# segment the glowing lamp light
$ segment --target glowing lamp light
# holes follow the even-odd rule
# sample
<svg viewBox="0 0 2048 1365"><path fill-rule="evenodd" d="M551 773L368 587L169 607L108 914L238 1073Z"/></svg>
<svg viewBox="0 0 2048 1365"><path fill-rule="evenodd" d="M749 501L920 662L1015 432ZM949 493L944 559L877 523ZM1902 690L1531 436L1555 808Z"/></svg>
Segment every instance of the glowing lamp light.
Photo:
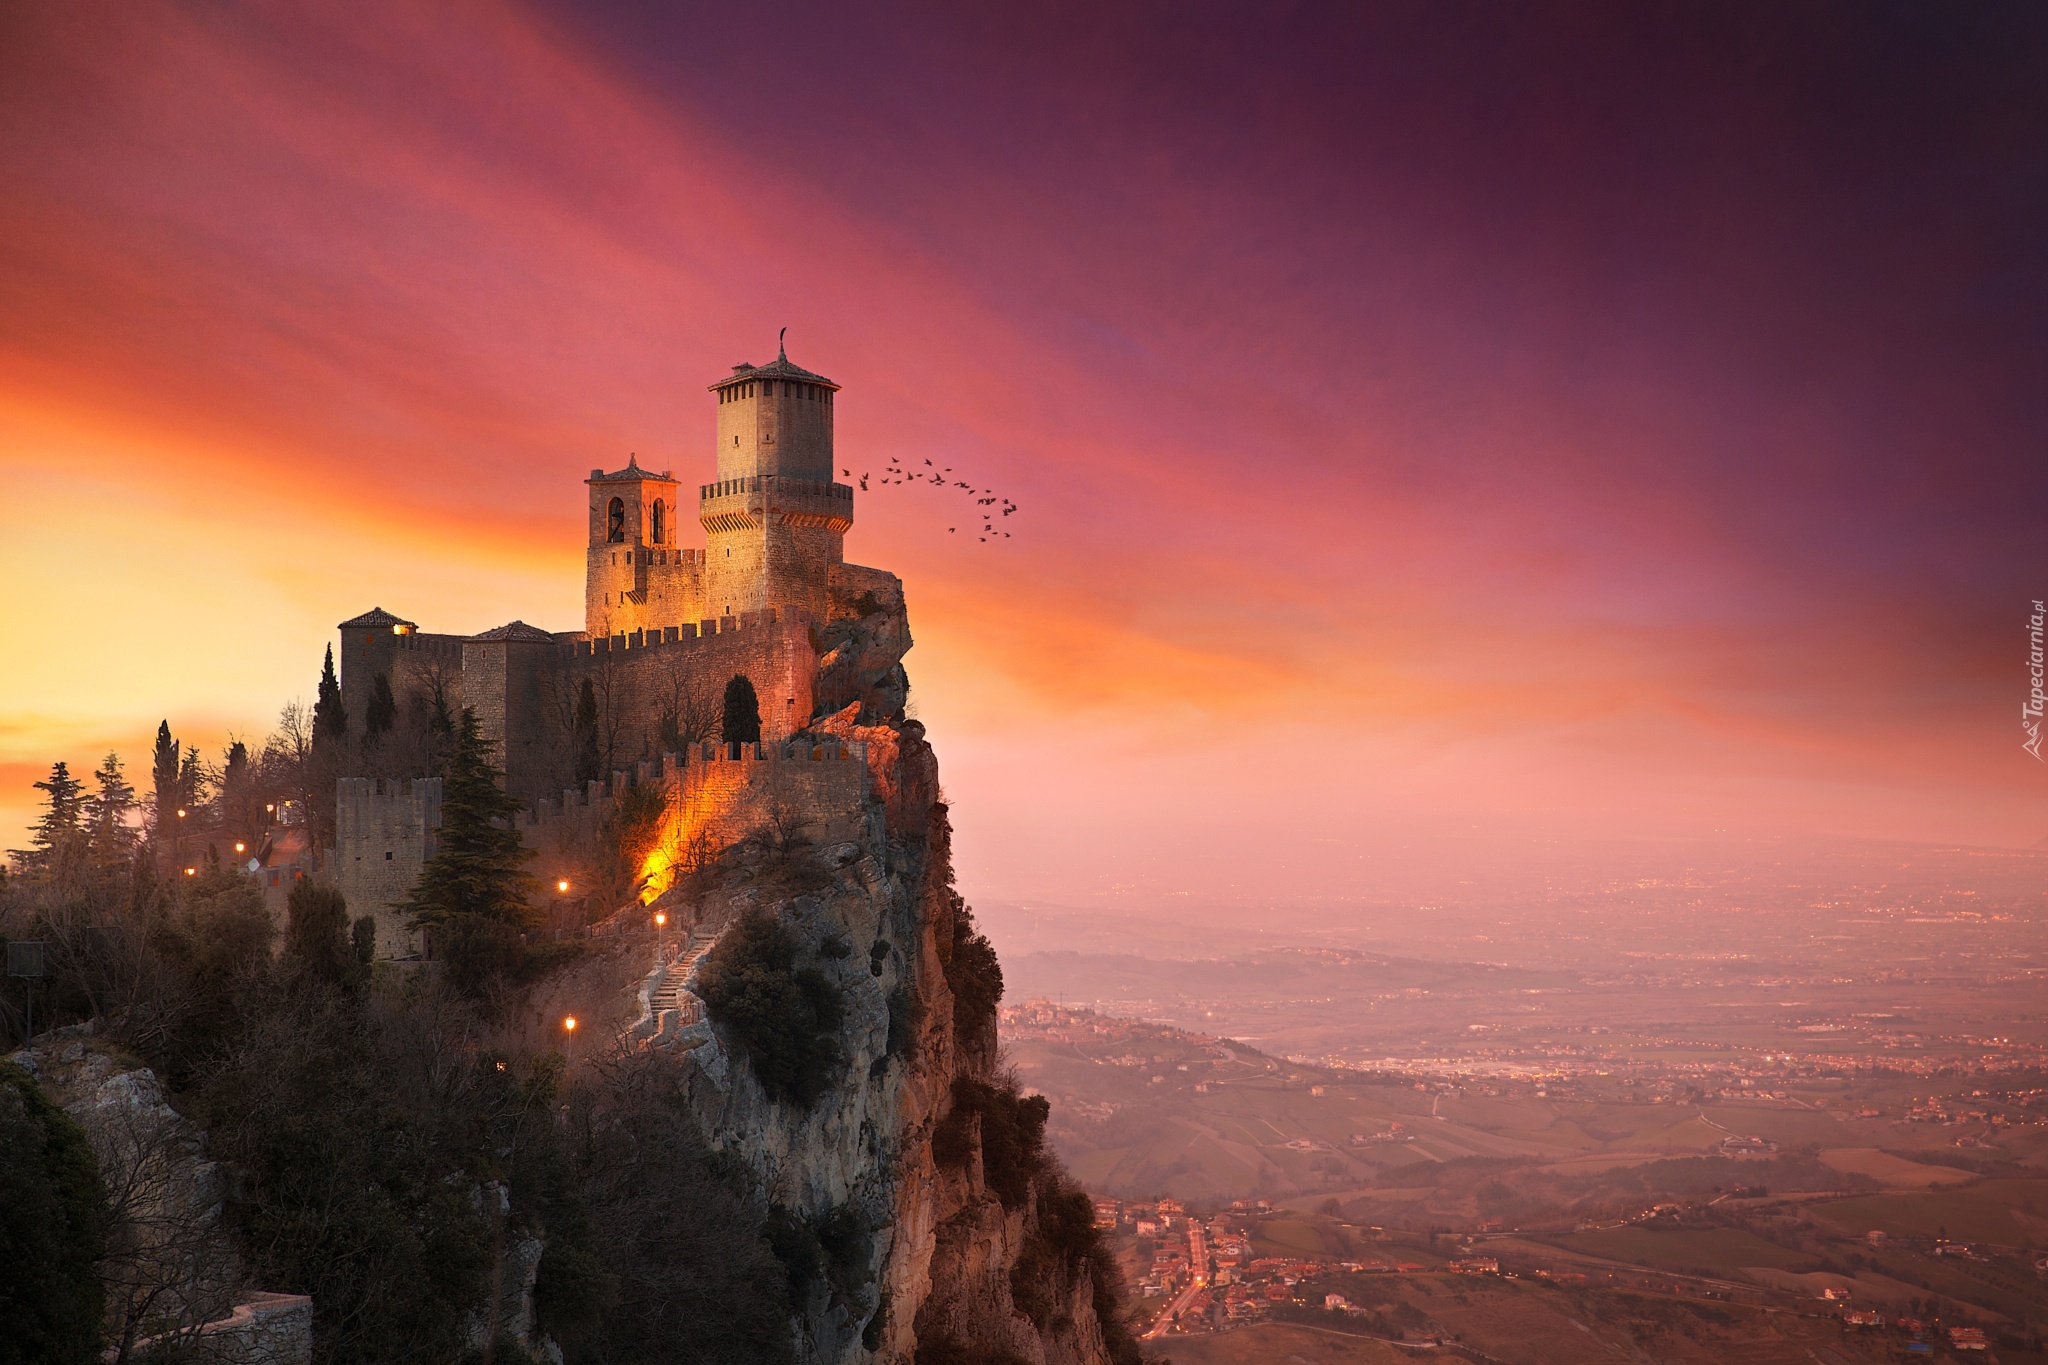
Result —
<svg viewBox="0 0 2048 1365"><path fill-rule="evenodd" d="M570 882L566 879L559 879L557 885L558 893L567 893L570 888Z"/></svg>
<svg viewBox="0 0 2048 1365"><path fill-rule="evenodd" d="M658 912L654 917L654 922L657 928L665 927L666 919L665 913Z"/></svg>
<svg viewBox="0 0 2048 1365"><path fill-rule="evenodd" d="M237 841L234 845L234 851L239 854L245 851L246 847L245 843Z"/></svg>
<svg viewBox="0 0 2048 1365"><path fill-rule="evenodd" d="M578 1025L577 1019L573 1016L565 1017L563 1025L566 1031L573 1033Z"/></svg>
<svg viewBox="0 0 2048 1365"><path fill-rule="evenodd" d="M189 877L196 876L196 867L188 867L184 869L184 874Z"/></svg>
<svg viewBox="0 0 2048 1365"><path fill-rule="evenodd" d="M176 811L177 817L181 819L187 817L187 810L181 808Z"/></svg>

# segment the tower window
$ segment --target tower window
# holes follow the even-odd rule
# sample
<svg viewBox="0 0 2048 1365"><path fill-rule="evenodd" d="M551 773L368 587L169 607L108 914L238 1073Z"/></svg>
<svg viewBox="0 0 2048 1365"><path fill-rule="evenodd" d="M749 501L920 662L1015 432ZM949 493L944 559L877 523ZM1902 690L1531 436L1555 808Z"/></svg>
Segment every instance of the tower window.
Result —
<svg viewBox="0 0 2048 1365"><path fill-rule="evenodd" d="M663 502L658 499L653 502L651 509L651 538L657 545L665 542L665 510Z"/></svg>
<svg viewBox="0 0 2048 1365"><path fill-rule="evenodd" d="M614 497L609 502L607 520L607 540L613 544L626 542L625 505L622 498Z"/></svg>

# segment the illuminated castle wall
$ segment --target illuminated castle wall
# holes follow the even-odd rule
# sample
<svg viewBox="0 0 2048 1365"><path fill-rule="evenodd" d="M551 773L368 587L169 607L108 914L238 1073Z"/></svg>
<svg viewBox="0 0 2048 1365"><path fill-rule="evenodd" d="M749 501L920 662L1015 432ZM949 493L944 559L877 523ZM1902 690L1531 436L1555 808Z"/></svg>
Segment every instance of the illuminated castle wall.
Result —
<svg viewBox="0 0 2048 1365"><path fill-rule="evenodd" d="M550 631L518 621L470 636L422 632L415 623L379 607L340 624L340 680L352 736L360 736L380 675L401 701L438 690L453 712L473 707L511 792L528 806L517 823L535 849L591 839L621 784L660 780L681 826L715 847L792 816L814 837L851 831L861 816L869 778L861 745L790 743L821 707L845 704L835 687L820 687L818 628L885 602L901 610L901 585L891 573L843 563L843 539L853 520L853 489L833 482L833 412L838 386L783 357L765 366L741 366L709 388L716 402L714 479L696 488L703 547L681 545L680 486L670 471L593 470L587 479L586 618L581 631ZM438 822L438 783L399 772L387 778L344 778L339 793L334 873L356 913L378 914L380 954L401 955L417 948L416 936L385 908L414 885ZM666 753L661 720L691 697L700 720L735 674L749 679L759 700L764 742L735 750L703 741ZM614 777L579 789L570 786L571 721L586 681L603 709Z"/></svg>

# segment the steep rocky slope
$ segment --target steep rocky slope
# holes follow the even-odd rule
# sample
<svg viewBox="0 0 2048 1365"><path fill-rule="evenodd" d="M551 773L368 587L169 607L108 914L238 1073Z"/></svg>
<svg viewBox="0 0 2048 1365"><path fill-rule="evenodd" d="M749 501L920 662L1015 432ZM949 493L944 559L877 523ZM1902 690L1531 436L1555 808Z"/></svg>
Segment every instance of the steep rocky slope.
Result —
<svg viewBox="0 0 2048 1365"><path fill-rule="evenodd" d="M1000 969L952 883L948 810L938 798L936 761L919 722L904 718L902 655L910 643L900 598L823 631L823 691L844 705L818 731L865 742L874 780L862 838L820 850L756 849L677 897L700 924L728 931L751 916L771 919L794 948L793 972L821 975L845 1002L838 1033L843 1062L813 1104L773 1096L742 1036L714 1015L661 1038L692 1059L691 1098L707 1139L743 1162L788 1229L781 1243L813 1241L823 1269L800 1304L799 1358L817 1362L1029 1361L1037 1365L1105 1365L1138 1357L1116 1320L1112 1264L1096 1245L1089 1202L1041 1147L1045 1101L1020 1096L1000 1072L994 1021Z"/></svg>

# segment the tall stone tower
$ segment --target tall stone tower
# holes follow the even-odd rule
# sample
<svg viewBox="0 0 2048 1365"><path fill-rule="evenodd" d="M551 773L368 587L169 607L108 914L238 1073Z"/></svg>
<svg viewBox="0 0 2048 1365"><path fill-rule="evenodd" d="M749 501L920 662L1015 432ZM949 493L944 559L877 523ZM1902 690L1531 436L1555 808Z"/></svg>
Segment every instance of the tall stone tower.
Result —
<svg viewBox="0 0 2048 1365"><path fill-rule="evenodd" d="M843 562L843 539L853 520L852 488L834 482L833 407L837 384L788 362L785 352L767 366L740 365L710 389L717 397L717 481L701 487L699 516L709 539L701 585L706 616L725 616L768 608L801 611L820 621L825 618L830 567Z"/></svg>
<svg viewBox="0 0 2048 1365"><path fill-rule="evenodd" d="M613 635L699 620L702 562L698 552L677 548L678 486L671 473L644 471L631 458L626 469L610 473L594 468L589 478L589 532L586 581L586 631L593 636Z"/></svg>

